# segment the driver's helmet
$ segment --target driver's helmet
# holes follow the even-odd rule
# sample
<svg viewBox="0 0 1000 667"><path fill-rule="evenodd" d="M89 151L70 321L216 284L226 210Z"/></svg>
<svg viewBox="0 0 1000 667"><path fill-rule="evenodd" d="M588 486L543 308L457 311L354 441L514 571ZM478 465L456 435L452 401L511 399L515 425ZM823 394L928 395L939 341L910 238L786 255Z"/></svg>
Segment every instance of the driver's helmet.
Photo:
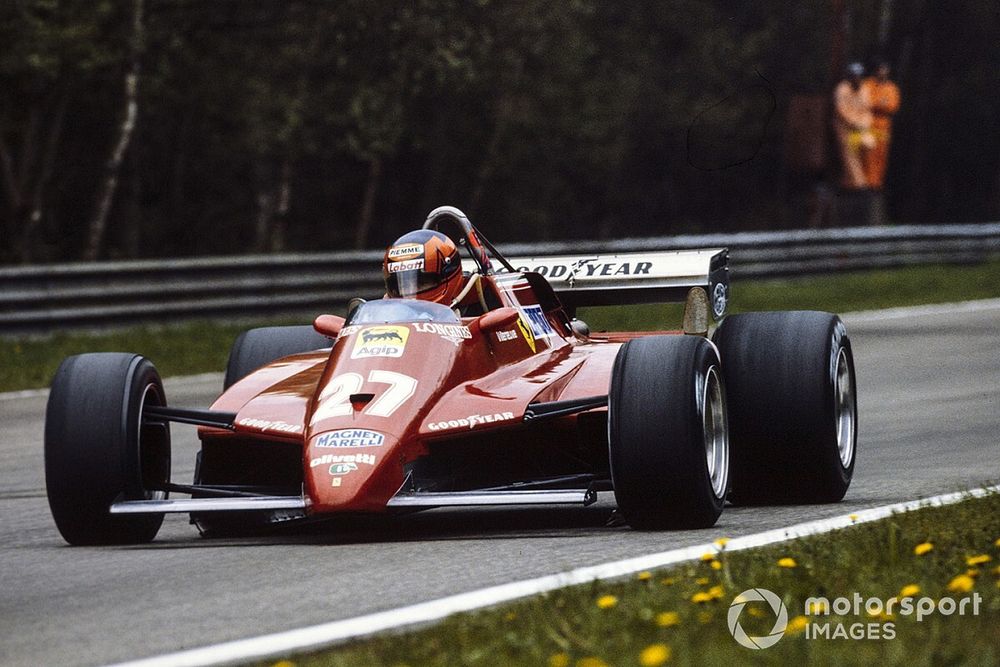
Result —
<svg viewBox="0 0 1000 667"><path fill-rule="evenodd" d="M383 264L383 272L387 296L426 300L450 306L461 290L463 282L462 265L458 249L452 240L440 232L429 230L418 230L407 233L395 241L386 251Z"/></svg>

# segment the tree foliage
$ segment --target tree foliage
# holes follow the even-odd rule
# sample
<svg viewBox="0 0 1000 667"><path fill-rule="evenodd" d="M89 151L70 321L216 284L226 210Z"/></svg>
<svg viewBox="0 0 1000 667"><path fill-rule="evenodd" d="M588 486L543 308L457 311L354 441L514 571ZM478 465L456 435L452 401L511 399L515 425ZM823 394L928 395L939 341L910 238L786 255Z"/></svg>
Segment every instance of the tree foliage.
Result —
<svg viewBox="0 0 1000 667"><path fill-rule="evenodd" d="M835 78L831 37L839 20L829 0L742 2L699 0L624 3L584 0L244 1L144 0L137 121L120 166L99 255L104 258L377 247L418 224L432 207L447 203L467 210L493 240L603 237L802 225L789 207L782 143L789 98L798 93L827 94ZM126 110L122 81L135 64L134 0L9 0L0 9L0 261L64 261L82 258ZM848 57L888 56L904 94L888 176L893 218L908 221L983 220L1000 214L1000 64L997 54L1000 14L990 3L945 3L917 0L903 8L887 0L848 1Z"/></svg>

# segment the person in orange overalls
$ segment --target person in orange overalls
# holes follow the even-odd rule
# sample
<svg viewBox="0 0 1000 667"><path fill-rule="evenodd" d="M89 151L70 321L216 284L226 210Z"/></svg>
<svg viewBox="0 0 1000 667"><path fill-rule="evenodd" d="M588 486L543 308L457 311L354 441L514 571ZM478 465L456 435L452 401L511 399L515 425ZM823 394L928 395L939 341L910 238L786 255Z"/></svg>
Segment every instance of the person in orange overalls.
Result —
<svg viewBox="0 0 1000 667"><path fill-rule="evenodd" d="M900 105L900 96L898 87L889 79L890 67L886 61L878 61L876 68L876 75L865 79L861 84L868 97L873 119L871 127L875 140L873 149L862 152L862 157L865 176L869 187L875 190L882 190L888 159L891 138L892 120Z"/></svg>
<svg viewBox="0 0 1000 667"><path fill-rule="evenodd" d="M872 148L874 141L871 131L873 118L867 93L860 83L864 67L859 63L853 63L847 67L847 78L838 84L834 92L834 112L833 124L840 151L842 166L841 186L848 190L862 190L868 187L862 161L862 154Z"/></svg>

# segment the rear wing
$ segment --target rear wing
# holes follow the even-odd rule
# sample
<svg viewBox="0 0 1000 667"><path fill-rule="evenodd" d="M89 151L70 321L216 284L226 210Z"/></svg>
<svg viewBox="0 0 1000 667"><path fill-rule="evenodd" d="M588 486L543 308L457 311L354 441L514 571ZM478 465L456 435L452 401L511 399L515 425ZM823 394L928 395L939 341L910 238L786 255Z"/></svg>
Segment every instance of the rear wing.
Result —
<svg viewBox="0 0 1000 667"><path fill-rule="evenodd" d="M715 320L725 315L729 294L728 248L610 254L590 254L538 257L512 257L507 260L519 272L536 272L547 279L563 304L571 309L582 306L652 303L683 302L692 288L701 287L707 292Z"/></svg>

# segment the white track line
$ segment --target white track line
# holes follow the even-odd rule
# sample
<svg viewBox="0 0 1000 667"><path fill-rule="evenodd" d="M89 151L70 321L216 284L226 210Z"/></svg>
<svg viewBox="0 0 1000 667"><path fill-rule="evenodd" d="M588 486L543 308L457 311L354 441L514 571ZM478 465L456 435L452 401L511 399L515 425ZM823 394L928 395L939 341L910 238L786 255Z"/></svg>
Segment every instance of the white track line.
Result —
<svg viewBox="0 0 1000 667"><path fill-rule="evenodd" d="M951 314L969 312L981 312L1000 309L1000 299L985 299L943 304L934 304L893 308L879 310L851 312L841 315L844 320L876 321Z"/></svg>
<svg viewBox="0 0 1000 667"><path fill-rule="evenodd" d="M490 587L409 606L323 624L118 664L113 667L196 667L231 664L277 657L319 648L385 631L439 620L456 613L475 610L573 585L621 577L645 570L662 567L696 559L707 552L716 552L720 549L714 542L577 569L564 573ZM832 531L858 524L884 519L896 513L956 503L964 499L1000 492L1000 484L964 492L952 493L864 510L848 515L813 521L732 539L724 546L727 552L748 549Z"/></svg>

